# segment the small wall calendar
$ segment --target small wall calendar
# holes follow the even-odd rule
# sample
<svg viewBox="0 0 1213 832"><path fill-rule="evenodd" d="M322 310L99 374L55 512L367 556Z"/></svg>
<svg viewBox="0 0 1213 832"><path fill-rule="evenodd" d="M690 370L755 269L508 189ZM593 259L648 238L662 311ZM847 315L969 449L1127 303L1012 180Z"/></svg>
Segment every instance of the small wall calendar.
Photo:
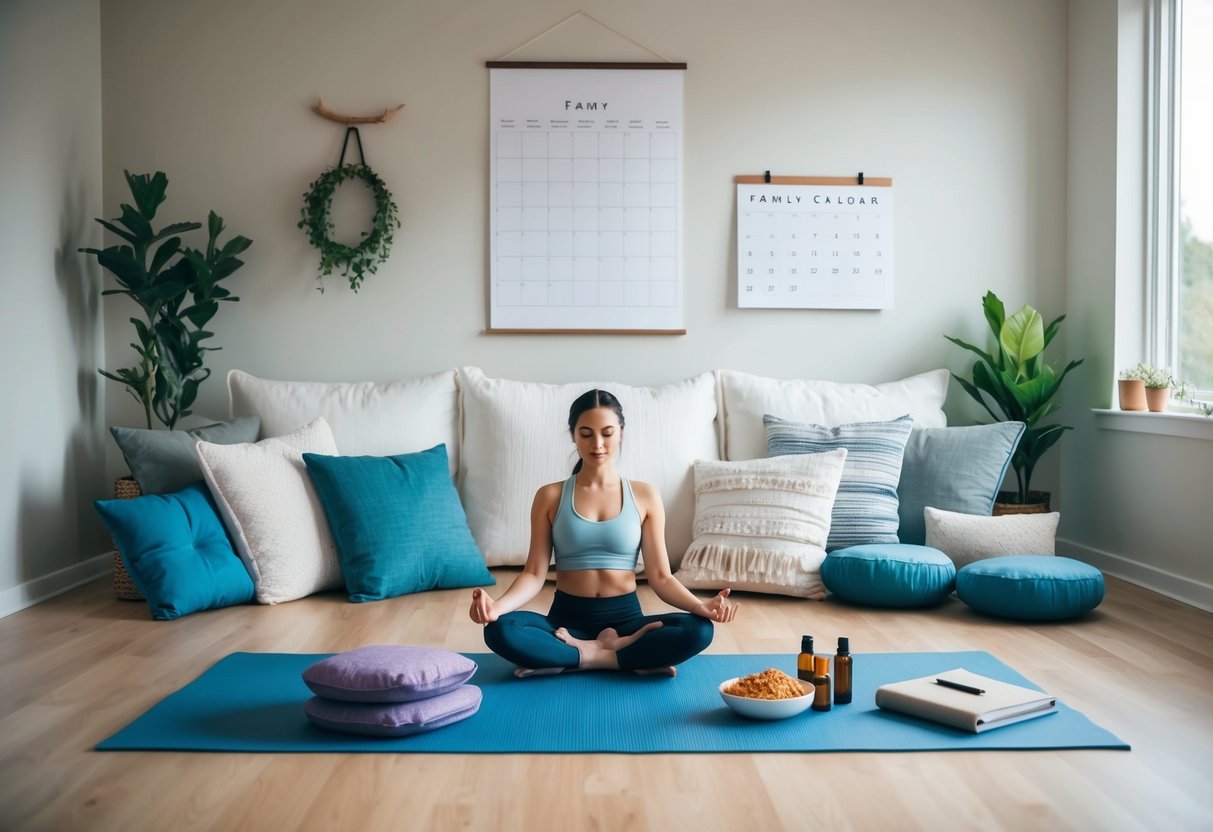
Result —
<svg viewBox="0 0 1213 832"><path fill-rule="evenodd" d="M490 62L490 332L535 332L563 331L683 333L682 231L682 165L683 71L685 64L553 64L529 62Z"/></svg>
<svg viewBox="0 0 1213 832"><path fill-rule="evenodd" d="M864 179L860 178L737 176L738 307L743 308L800 308L885 309L893 306L893 191L891 178Z"/></svg>

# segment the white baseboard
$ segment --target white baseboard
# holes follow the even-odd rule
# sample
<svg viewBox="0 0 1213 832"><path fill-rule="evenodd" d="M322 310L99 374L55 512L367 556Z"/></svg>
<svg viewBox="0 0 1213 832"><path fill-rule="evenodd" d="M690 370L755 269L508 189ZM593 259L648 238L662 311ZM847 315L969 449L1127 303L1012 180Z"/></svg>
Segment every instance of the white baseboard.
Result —
<svg viewBox="0 0 1213 832"><path fill-rule="evenodd" d="M1056 542L1058 554L1073 556L1098 568L1107 573L1135 584L1204 610L1213 612L1213 585L1179 575L1111 553L1058 537Z"/></svg>
<svg viewBox="0 0 1213 832"><path fill-rule="evenodd" d="M0 591L0 619L101 577L111 573L113 567L112 552L108 552L71 566Z"/></svg>

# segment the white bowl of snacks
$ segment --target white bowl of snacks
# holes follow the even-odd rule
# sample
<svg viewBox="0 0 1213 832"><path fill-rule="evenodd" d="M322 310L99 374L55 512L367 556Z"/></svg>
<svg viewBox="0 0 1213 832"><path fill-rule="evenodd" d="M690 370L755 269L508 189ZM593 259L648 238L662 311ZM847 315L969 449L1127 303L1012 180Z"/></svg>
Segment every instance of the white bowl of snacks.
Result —
<svg viewBox="0 0 1213 832"><path fill-rule="evenodd" d="M773 667L761 672L742 677L736 677L723 681L719 687L720 696L727 706L739 714L752 719L775 720L787 718L801 713L811 706L813 695L813 685L791 677Z"/></svg>

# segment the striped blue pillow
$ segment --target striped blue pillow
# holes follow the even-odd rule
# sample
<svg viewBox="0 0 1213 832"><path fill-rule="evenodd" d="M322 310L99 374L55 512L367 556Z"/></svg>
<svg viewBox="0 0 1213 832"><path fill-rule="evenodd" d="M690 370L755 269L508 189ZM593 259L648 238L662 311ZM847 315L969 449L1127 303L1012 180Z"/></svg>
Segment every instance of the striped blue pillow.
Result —
<svg viewBox="0 0 1213 832"><path fill-rule="evenodd" d="M830 551L855 545L879 543L897 543L899 523L897 490L906 446L913 424L912 417L908 415L889 421L852 423L830 428L819 425L790 422L768 414L763 417L768 442L768 456L825 452L841 448L848 451L831 517L831 526L826 548Z"/></svg>

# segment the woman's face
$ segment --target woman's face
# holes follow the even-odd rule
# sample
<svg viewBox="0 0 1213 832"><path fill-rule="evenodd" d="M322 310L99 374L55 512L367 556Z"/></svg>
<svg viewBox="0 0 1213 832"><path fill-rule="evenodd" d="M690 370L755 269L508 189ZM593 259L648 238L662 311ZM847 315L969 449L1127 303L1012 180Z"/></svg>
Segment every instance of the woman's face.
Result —
<svg viewBox="0 0 1213 832"><path fill-rule="evenodd" d="M599 407L587 411L579 417L574 430L574 441L579 455L586 464L601 464L612 459L617 455L622 438L622 431L617 414L611 407Z"/></svg>

